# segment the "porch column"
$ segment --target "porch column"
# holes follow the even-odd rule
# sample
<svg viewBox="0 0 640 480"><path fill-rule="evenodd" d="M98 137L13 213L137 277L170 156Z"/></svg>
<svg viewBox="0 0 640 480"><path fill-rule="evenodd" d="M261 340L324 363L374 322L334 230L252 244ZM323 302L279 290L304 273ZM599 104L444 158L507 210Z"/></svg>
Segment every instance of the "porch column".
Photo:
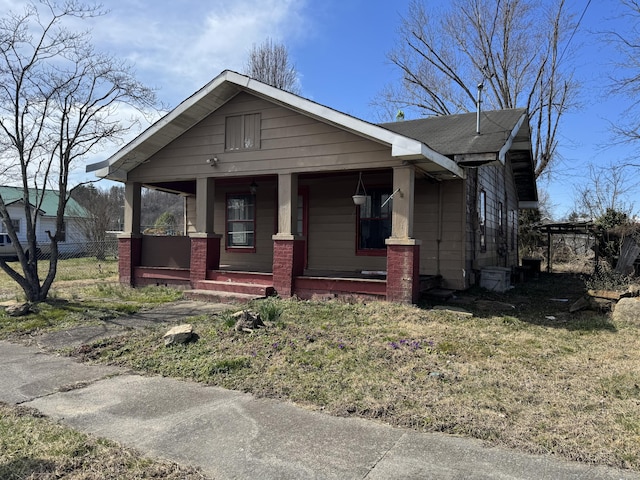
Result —
<svg viewBox="0 0 640 480"><path fill-rule="evenodd" d="M119 282L124 285L135 286L135 267L139 266L141 262L142 238L140 231L141 197L141 184L136 182L127 182L125 185L125 196L123 233L118 236L118 253L119 275Z"/></svg>
<svg viewBox="0 0 640 480"><path fill-rule="evenodd" d="M195 282L206 279L207 270L218 269L220 264L220 247L222 235L214 234L214 214L215 178L198 178L196 181L196 232L189 234L191 241L190 272L190 279L193 287L196 287Z"/></svg>
<svg viewBox="0 0 640 480"><path fill-rule="evenodd" d="M392 231L391 236L385 240L387 247L387 300L402 303L414 303L418 301L420 284L420 241L413 238L415 171L412 165L404 165L393 168L393 190L394 194L392 202Z"/></svg>
<svg viewBox="0 0 640 480"><path fill-rule="evenodd" d="M295 277L302 275L304 268L304 239L298 235L297 228L298 179L297 174L278 174L278 232L273 237L273 281L276 292L283 297L289 297L293 295Z"/></svg>

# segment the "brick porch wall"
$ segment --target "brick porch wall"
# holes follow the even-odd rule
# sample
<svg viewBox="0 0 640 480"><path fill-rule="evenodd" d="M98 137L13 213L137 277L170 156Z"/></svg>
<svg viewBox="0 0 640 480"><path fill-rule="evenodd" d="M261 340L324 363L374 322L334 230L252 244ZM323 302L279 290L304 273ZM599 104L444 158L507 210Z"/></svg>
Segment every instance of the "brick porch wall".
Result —
<svg viewBox="0 0 640 480"><path fill-rule="evenodd" d="M213 236L191 236L190 278L192 284L200 280L206 280L207 270L218 269L220 264L220 253L221 235L215 235Z"/></svg>
<svg viewBox="0 0 640 480"><path fill-rule="evenodd" d="M294 239L291 240L273 239L273 283L277 294L283 297L289 297L293 295L294 291L294 283L295 277L303 274L304 269L305 247L305 241Z"/></svg>
<svg viewBox="0 0 640 480"><path fill-rule="evenodd" d="M141 264L142 236L124 236L118 238L118 256L119 282L124 285L135 286L135 268Z"/></svg>
<svg viewBox="0 0 640 480"><path fill-rule="evenodd" d="M403 303L416 303L419 297L420 279L420 245L399 245L387 244L387 301Z"/></svg>

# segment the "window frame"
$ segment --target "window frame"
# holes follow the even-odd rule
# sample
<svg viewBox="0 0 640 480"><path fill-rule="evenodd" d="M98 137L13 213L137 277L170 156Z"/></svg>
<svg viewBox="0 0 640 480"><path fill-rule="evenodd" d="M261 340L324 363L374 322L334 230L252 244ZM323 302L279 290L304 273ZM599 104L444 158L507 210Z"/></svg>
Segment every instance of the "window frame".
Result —
<svg viewBox="0 0 640 480"><path fill-rule="evenodd" d="M391 234L393 210L392 209L392 200L390 200L385 207L388 213L386 217L382 216L362 217L363 206L358 205L356 208L356 233L355 244L357 256L387 256L387 248L384 242ZM388 224L389 236L382 238L383 246L378 248L365 248L361 246L362 222L363 218L365 220L388 220ZM373 204L374 193L378 194L380 201L380 206L392 193L392 187L379 186L367 189L367 199L371 198L372 206ZM386 194L386 198L382 199Z"/></svg>
<svg viewBox="0 0 640 480"><path fill-rule="evenodd" d="M478 206L478 220L480 236L480 252L486 252L487 248L486 234L487 212L487 197L486 192L483 188L479 193Z"/></svg>
<svg viewBox="0 0 640 480"><path fill-rule="evenodd" d="M258 150L261 148L261 113L257 112L234 115L225 116L225 130L224 151L230 153L234 152ZM232 127L241 129L238 135L240 143L239 147L233 147L229 145L231 130L230 123L238 119L239 119L239 126L234 126ZM246 138L247 126L247 122L251 117L253 118L252 125L255 135L254 141L251 146L246 146L247 136Z"/></svg>
<svg viewBox="0 0 640 480"><path fill-rule="evenodd" d="M257 206L256 195L246 191L240 192L230 192L226 194L225 199L225 251L243 253L256 253L257 233ZM250 198L253 203L253 218L248 220L229 220L229 203L230 199L239 197ZM237 245L233 245L230 243L232 235L229 228L230 222L239 223L251 224L253 229L253 245L247 246Z"/></svg>

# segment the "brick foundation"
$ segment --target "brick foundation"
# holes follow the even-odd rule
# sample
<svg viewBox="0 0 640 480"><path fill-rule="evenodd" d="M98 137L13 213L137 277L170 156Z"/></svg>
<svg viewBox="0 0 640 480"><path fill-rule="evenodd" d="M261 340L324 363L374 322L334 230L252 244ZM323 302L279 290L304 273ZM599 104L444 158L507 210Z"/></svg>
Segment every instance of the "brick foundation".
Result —
<svg viewBox="0 0 640 480"><path fill-rule="evenodd" d="M219 268L220 262L220 253L221 235L215 235L213 236L191 236L191 243L190 270L190 280L193 286L195 282L206 279L207 270L215 270Z"/></svg>
<svg viewBox="0 0 640 480"><path fill-rule="evenodd" d="M420 285L420 249L419 245L399 245L387 244L387 295L386 297L388 301L403 303L415 303L418 301Z"/></svg>
<svg viewBox="0 0 640 480"><path fill-rule="evenodd" d="M142 238L141 236L127 236L118 238L118 254L119 282L124 285L135 286L135 267L139 266L141 262Z"/></svg>
<svg viewBox="0 0 640 480"><path fill-rule="evenodd" d="M278 295L282 297L289 297L293 295L295 277L303 274L304 270L305 248L305 241L296 239L288 240L273 239L273 281L274 287Z"/></svg>

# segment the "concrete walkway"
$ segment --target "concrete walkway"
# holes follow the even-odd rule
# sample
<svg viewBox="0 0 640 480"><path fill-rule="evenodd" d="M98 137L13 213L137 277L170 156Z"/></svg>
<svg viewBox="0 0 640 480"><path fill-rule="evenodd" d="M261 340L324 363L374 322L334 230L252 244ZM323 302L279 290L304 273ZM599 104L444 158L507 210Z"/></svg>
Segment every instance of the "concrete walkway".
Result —
<svg viewBox="0 0 640 480"><path fill-rule="evenodd" d="M205 474L214 479L445 479L640 479L638 473L563 461L549 456L534 456L499 448L487 448L479 441L441 434L425 434L355 418L339 418L302 409L288 403L255 398L247 394L166 378L140 376L119 368L81 364L71 359L46 353L38 346L26 346L0 341L0 402L31 406L79 430L108 438L137 449L144 454L202 468ZM82 336L76 332L68 335L70 341Z"/></svg>

